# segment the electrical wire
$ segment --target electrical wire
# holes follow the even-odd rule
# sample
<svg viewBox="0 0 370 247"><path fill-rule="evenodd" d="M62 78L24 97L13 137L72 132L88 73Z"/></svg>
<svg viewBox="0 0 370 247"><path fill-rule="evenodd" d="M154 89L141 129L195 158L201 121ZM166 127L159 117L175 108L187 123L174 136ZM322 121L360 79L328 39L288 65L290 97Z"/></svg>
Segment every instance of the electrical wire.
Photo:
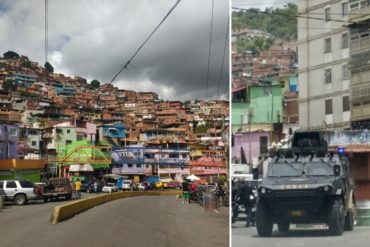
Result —
<svg viewBox="0 0 370 247"><path fill-rule="evenodd" d="M208 87L209 79L210 63L211 54L212 40L212 36L213 22L213 18L214 4L214 0L212 0L212 7L211 16L210 33L209 46L208 63L207 73L206 84L206 88L205 99L207 99L208 95Z"/></svg>
<svg viewBox="0 0 370 247"><path fill-rule="evenodd" d="M173 11L178 5L181 1L182 0L177 0L176 2L164 17L161 21L156 27L144 41L134 53L129 60L125 63L123 65L120 69L114 76L110 82L107 84L112 84L113 82L123 70L127 68L128 66L139 52L143 47L149 40L164 22Z"/></svg>
<svg viewBox="0 0 370 247"><path fill-rule="evenodd" d="M225 57L227 45L227 42L229 37L228 32L229 34L229 16L228 18L227 28L225 36L225 42L224 47L223 56L221 64L221 69L219 78L218 87L217 95L217 99L218 101L220 91L220 87L221 83L222 75L224 64Z"/></svg>

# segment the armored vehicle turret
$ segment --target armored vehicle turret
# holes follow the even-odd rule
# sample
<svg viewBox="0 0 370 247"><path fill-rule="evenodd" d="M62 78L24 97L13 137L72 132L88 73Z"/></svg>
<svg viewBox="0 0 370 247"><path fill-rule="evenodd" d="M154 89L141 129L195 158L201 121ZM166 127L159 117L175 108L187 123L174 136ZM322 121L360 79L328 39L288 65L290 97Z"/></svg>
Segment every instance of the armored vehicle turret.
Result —
<svg viewBox="0 0 370 247"><path fill-rule="evenodd" d="M262 180L258 188L259 200L258 200L256 216L256 225L259 236L269 236L272 234L273 224L277 224L279 232L288 232L291 224L328 224L330 235L341 235L344 230L353 230L356 210L355 206L354 187L354 183L350 176L349 163L347 157L340 155L344 152L328 152L327 143L322 132L295 132L292 138L290 147L277 153L276 157L273 157L267 171L266 175ZM258 175L258 171L254 170L255 179Z"/></svg>

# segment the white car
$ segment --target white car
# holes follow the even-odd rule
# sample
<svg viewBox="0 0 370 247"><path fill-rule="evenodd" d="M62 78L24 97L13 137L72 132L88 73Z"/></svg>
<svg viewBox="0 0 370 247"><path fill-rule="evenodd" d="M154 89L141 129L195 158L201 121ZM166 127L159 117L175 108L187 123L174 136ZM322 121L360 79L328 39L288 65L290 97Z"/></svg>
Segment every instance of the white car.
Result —
<svg viewBox="0 0 370 247"><path fill-rule="evenodd" d="M110 193L114 192L118 192L118 187L113 183L108 183L102 188L102 192Z"/></svg>
<svg viewBox="0 0 370 247"><path fill-rule="evenodd" d="M132 189L131 180L123 180L122 186L122 190L131 190Z"/></svg>

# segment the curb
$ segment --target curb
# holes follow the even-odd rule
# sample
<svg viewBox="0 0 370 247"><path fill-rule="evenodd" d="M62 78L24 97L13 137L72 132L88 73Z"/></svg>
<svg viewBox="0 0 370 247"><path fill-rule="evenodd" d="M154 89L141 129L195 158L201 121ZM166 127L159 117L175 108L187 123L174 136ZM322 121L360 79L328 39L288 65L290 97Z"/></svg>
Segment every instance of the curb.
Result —
<svg viewBox="0 0 370 247"><path fill-rule="evenodd" d="M66 204L59 206L54 207L50 220L52 224L55 224L62 221L70 218L76 215L93 207L115 200L129 197L144 196L148 196L171 195L180 195L183 191L174 190L169 191L156 191L134 192L118 192L110 194L101 195L84 199L83 199Z"/></svg>

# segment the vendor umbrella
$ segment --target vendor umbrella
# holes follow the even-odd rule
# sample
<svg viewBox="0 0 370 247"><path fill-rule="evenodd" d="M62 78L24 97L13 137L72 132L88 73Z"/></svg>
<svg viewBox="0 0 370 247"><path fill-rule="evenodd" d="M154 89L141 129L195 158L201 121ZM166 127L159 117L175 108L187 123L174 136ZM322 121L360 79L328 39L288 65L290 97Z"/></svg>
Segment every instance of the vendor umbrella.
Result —
<svg viewBox="0 0 370 247"><path fill-rule="evenodd" d="M185 178L191 181L200 180L200 178L196 176L193 174Z"/></svg>

